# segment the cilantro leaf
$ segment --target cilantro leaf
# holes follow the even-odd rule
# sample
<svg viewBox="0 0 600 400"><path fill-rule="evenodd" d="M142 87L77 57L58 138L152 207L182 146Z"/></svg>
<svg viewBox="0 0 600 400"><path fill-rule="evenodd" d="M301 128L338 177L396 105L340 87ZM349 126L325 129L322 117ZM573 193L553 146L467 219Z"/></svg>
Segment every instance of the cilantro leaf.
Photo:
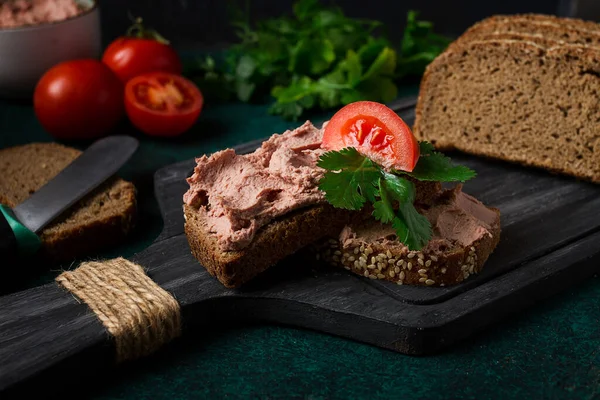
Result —
<svg viewBox="0 0 600 400"><path fill-rule="evenodd" d="M293 72L304 75L319 75L327 71L336 58L333 45L330 40L318 40L305 38L299 41L292 49L288 69Z"/></svg>
<svg viewBox="0 0 600 400"><path fill-rule="evenodd" d="M431 225L426 217L418 213L414 206L415 192L414 184L406 179L390 173L382 172L383 178L380 182L379 192L382 199L386 199L384 204L391 209L385 210L385 214L382 214L380 209L377 213L373 213L374 217L385 223L391 221L393 226L400 241L406 245L411 250L419 250L430 240L432 233ZM391 206L390 197L398 202L398 209L395 213Z"/></svg>
<svg viewBox="0 0 600 400"><path fill-rule="evenodd" d="M319 188L325 192L325 196L328 202L337 208L341 208L351 210L359 210L363 207L367 200L359 190L360 186L352 171L345 170L338 172L327 172L319 184Z"/></svg>
<svg viewBox="0 0 600 400"><path fill-rule="evenodd" d="M407 14L406 26L400 48L400 56L397 66L397 74L398 78L406 76L417 76L422 74L426 66L436 58L448 45L452 39L434 33L432 22L418 20L418 11L410 10Z"/></svg>
<svg viewBox="0 0 600 400"><path fill-rule="evenodd" d="M397 232L404 234L402 241L410 250L419 250L428 243L432 235L432 229L428 219L417 211L413 203L401 203L399 207L399 213L402 218L396 218L392 223ZM405 225L401 228L406 230L405 232L398 229L398 221Z"/></svg>
<svg viewBox="0 0 600 400"><path fill-rule="evenodd" d="M423 155L428 155L432 154L435 150L435 147L429 142L425 141L421 141L420 143L419 141L419 146L420 154Z"/></svg>
<svg viewBox="0 0 600 400"><path fill-rule="evenodd" d="M366 79L370 78L374 76L381 75L391 76L396 68L396 51L388 47L384 47L377 56L377 57L369 67L363 78Z"/></svg>
<svg viewBox="0 0 600 400"><path fill-rule="evenodd" d="M430 240L432 232L431 226L427 218L420 214L414 206L415 194L415 185L404 177L385 171L367 157L363 156L354 148L346 148L339 151L326 152L321 156L317 165L327 171L319 183L319 188L324 191L327 201L335 207L353 210L359 210L365 205L367 201L373 204L373 217L383 223L392 223L399 240L411 250L417 250L421 248Z"/></svg>
<svg viewBox="0 0 600 400"><path fill-rule="evenodd" d="M380 175L380 169L368 158L361 155L355 148L346 148L339 151L328 152L322 155L317 165L324 169L328 170L319 183L319 187L325 194L327 201L335 207L353 210L358 210L362 208L367 201L374 202L375 200L377 182Z"/></svg>
<svg viewBox="0 0 600 400"><path fill-rule="evenodd" d="M382 172L384 179L384 186L382 189L389 191L393 199L401 203L408 202L413 204L415 197L415 191L414 184L406 179L390 173Z"/></svg>
<svg viewBox="0 0 600 400"><path fill-rule="evenodd" d="M359 168L367 158L362 155L353 147L349 147L338 151L329 151L320 156L317 166L325 169L334 171L348 168L355 169Z"/></svg>
<svg viewBox="0 0 600 400"><path fill-rule="evenodd" d="M270 110L274 113L288 108L280 107L287 103L301 103L304 97L318 98L317 104L323 108L332 108L361 100L366 100L382 102L389 102L397 97L398 89L391 76L396 64L396 52L388 47L383 47L370 65L365 65L357 53L349 49L345 58L338 62L333 70L323 77L315 81L307 75L293 79L289 86L277 86L270 92L276 100L275 106ZM317 57L319 52L316 46L313 50L312 57ZM303 106L302 110L312 108ZM333 57L333 52L328 55Z"/></svg>
<svg viewBox="0 0 600 400"><path fill-rule="evenodd" d="M475 177L476 173L468 167L460 165L452 165L450 158L449 158L439 153L435 153L428 156L420 157L415 167L412 172L408 174L416 179L423 181L456 182L459 181L464 182Z"/></svg>
<svg viewBox="0 0 600 400"><path fill-rule="evenodd" d="M433 145L428 142L420 142L420 156L416 165L412 172L399 171L398 173L410 176L418 180L425 181L454 182L464 182L473 178L476 176L476 172L465 166L453 164L450 158L441 153L435 151Z"/></svg>
<svg viewBox="0 0 600 400"><path fill-rule="evenodd" d="M302 21L307 19L314 15L315 12L320 10L320 5L318 0L301 0L296 2L293 6L293 10L295 15L298 19Z"/></svg>
<svg viewBox="0 0 600 400"><path fill-rule="evenodd" d="M224 101L234 99L244 102L260 101L270 96L274 101L268 112L296 121L305 113L315 110L331 110L355 101L366 100L388 103L397 97L399 80L408 75L422 74L424 69L447 45L448 39L434 33L431 22L418 20L416 12L409 12L401 46L395 47L379 21L346 16L341 8L316 0L295 0L290 13L254 21L250 17L250 6L234 0L229 5L231 24L238 39L236 43L218 54L222 61L217 63L210 57L204 62L195 61L185 66L184 75L196 83L207 99Z"/></svg>
<svg viewBox="0 0 600 400"><path fill-rule="evenodd" d="M376 220L379 220L383 223L387 223L391 222L396 218L393 207L392 202L393 199L390 196L387 190L383 190L380 188L384 187L384 182L382 178L380 178L378 183L379 185L379 190L380 200L374 202L373 205L374 209L372 213Z"/></svg>

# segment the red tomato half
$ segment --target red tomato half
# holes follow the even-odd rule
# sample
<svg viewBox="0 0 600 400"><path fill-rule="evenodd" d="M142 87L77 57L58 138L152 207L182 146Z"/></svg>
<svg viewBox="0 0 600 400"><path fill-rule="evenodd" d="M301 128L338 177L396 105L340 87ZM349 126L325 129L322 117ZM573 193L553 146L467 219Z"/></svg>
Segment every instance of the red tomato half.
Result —
<svg viewBox="0 0 600 400"><path fill-rule="evenodd" d="M125 89L125 105L127 114L131 122L140 130L150 135L157 136L173 136L178 135L189 129L197 120L203 105L203 97L199 89L190 81L178 75L161 72L154 72L137 76L128 82Z"/></svg>
<svg viewBox="0 0 600 400"><path fill-rule="evenodd" d="M60 63L48 70L37 83L33 99L35 113L43 128L56 138L65 139L87 139L94 138L107 134L119 121L124 116L123 93L123 84L114 73L101 62L91 59L83 59Z"/></svg>
<svg viewBox="0 0 600 400"><path fill-rule="evenodd" d="M122 37L112 42L107 48L103 54L102 61L119 76L120 79L125 83L130 79L134 77L148 72L161 71L177 74L182 74L182 64L177 53L170 45L162 43L154 39L144 38Z"/></svg>
<svg viewBox="0 0 600 400"><path fill-rule="evenodd" d="M368 101L360 101L346 105L333 116L325 127L322 145L325 150L339 150L346 147L354 147L362 154L368 157L375 162L389 169L412 171L417 163L420 154L418 143L411 130L401 118L391 109L380 103Z"/></svg>

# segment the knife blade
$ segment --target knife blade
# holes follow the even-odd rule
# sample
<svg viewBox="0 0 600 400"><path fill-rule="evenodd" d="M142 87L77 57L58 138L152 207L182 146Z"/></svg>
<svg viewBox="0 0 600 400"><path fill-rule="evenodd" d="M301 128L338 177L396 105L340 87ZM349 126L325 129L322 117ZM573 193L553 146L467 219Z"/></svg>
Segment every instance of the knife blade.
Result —
<svg viewBox="0 0 600 400"><path fill-rule="evenodd" d="M34 193L27 199L12 209L5 205L0 205L0 257L14 259L18 256L30 255L36 251L40 243L37 233L86 195L116 173L136 151L139 143L135 138L123 135L116 135L103 138L95 142L51 180Z"/></svg>

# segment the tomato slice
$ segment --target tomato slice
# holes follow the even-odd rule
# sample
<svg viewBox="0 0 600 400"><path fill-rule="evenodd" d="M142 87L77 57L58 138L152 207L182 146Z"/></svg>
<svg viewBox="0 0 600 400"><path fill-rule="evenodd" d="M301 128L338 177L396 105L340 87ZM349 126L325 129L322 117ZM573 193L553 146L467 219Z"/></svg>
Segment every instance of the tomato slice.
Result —
<svg viewBox="0 0 600 400"><path fill-rule="evenodd" d="M147 134L157 136L175 136L187 131L197 120L203 105L203 96L199 89L190 81L179 75L163 72L152 72L140 75L128 81L125 90L125 105L128 116L133 125Z"/></svg>
<svg viewBox="0 0 600 400"><path fill-rule="evenodd" d="M420 155L418 142L407 124L392 110L383 104L369 101L359 101L347 105L342 108L330 119L325 128L321 147L327 150L340 150L346 147L354 147L361 153L380 165L388 169L401 170L411 172L414 168Z"/></svg>

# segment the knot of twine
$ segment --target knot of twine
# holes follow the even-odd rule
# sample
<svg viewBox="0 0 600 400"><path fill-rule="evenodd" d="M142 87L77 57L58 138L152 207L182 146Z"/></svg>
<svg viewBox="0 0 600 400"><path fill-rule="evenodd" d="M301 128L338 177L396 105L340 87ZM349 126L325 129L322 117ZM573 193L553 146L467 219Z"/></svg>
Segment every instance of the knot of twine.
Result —
<svg viewBox="0 0 600 400"><path fill-rule="evenodd" d="M89 306L115 340L117 362L135 359L149 354L181 334L180 306L174 297L149 278L141 266L123 258L82 263L76 270L62 272L56 279L59 284Z"/></svg>

